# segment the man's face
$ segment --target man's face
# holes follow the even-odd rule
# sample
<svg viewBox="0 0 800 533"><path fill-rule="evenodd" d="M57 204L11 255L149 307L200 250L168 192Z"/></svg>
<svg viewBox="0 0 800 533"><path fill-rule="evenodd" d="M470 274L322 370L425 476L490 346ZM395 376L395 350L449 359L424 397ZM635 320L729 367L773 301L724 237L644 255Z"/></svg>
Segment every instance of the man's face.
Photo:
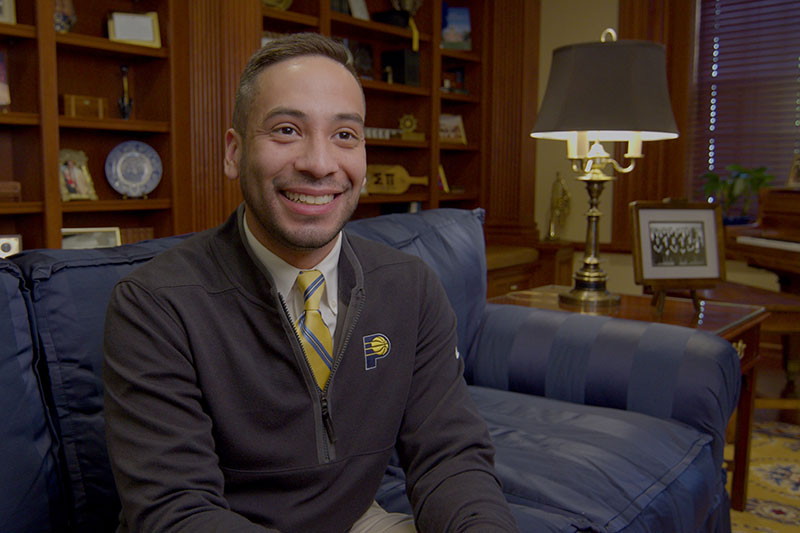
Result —
<svg viewBox="0 0 800 533"><path fill-rule="evenodd" d="M291 264L303 268L313 266L329 252L333 245L333 240L355 210L366 173L366 156L363 130L365 111L362 89L348 70L339 63L323 56L304 56L273 64L259 74L244 138L231 129L226 134L225 173L230 178L240 178L248 225L262 244Z"/></svg>

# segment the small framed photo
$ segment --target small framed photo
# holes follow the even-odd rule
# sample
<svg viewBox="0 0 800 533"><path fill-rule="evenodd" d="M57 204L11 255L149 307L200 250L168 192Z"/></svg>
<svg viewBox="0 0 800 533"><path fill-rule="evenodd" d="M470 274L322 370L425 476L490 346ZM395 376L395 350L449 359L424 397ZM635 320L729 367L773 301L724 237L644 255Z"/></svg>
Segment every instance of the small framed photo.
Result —
<svg viewBox="0 0 800 533"><path fill-rule="evenodd" d="M718 204L679 202L647 202L637 201L630 204L633 243L634 277L637 284L659 287L677 286L684 287L707 287L725 279L725 253L721 209Z"/></svg>
<svg viewBox="0 0 800 533"><path fill-rule="evenodd" d="M62 249L84 249L112 247L121 245L121 233L119 227L96 227L92 228L62 228Z"/></svg>
<svg viewBox="0 0 800 533"><path fill-rule="evenodd" d="M10 105L11 101L8 68L7 66L8 62L7 51L4 46L0 46L0 109ZM0 0L1 3L4 0Z"/></svg>
<svg viewBox="0 0 800 533"><path fill-rule="evenodd" d="M155 48L161 48L161 43L158 17L157 12L137 13L113 12L109 15L108 24L108 30L109 40L113 41Z"/></svg>
<svg viewBox="0 0 800 533"><path fill-rule="evenodd" d="M441 114L439 118L439 137L440 141L447 143L467 144L467 140L463 120L461 115Z"/></svg>
<svg viewBox="0 0 800 533"><path fill-rule="evenodd" d="M0 23L12 24L16 24L15 0L0 0Z"/></svg>
<svg viewBox="0 0 800 533"><path fill-rule="evenodd" d="M19 233L14 235L0 235L0 258L5 258L20 252L22 249L22 237Z"/></svg>
<svg viewBox="0 0 800 533"><path fill-rule="evenodd" d="M88 160L86 154L82 151L67 149L62 149L59 153L59 185L62 201L81 200L97 200L98 198L87 166Z"/></svg>
<svg viewBox="0 0 800 533"><path fill-rule="evenodd" d="M789 175L787 182L787 186L800 187L800 154L794 154L793 160Z"/></svg>
<svg viewBox="0 0 800 533"><path fill-rule="evenodd" d="M368 21L370 20L369 12L366 4L366 0L348 0L350 9L351 15L355 18Z"/></svg>

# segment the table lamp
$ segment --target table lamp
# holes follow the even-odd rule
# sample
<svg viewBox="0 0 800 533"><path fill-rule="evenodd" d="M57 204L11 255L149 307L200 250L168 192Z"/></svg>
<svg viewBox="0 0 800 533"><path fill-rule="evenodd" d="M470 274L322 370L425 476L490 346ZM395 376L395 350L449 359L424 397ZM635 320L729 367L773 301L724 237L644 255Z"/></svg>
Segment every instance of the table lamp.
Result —
<svg viewBox="0 0 800 533"><path fill-rule="evenodd" d="M607 275L598 264L598 222L601 215L597 205L605 184L615 178L604 171L610 166L619 173L632 172L636 160L642 157L642 142L677 138L678 134L670 103L666 75L665 48L660 44L644 41L617 41L614 30L605 29L599 42L568 45L554 50L549 80L536 123L530 135L535 138L562 140L567 142L567 158L572 161L572 170L580 175L577 179L585 183L589 198L585 251L583 265L573 276L575 282L573 290L559 296L560 303L583 307L618 306L620 296L609 293L606 288ZM603 141L628 142L625 156L631 163L624 167L607 153L602 145Z"/></svg>

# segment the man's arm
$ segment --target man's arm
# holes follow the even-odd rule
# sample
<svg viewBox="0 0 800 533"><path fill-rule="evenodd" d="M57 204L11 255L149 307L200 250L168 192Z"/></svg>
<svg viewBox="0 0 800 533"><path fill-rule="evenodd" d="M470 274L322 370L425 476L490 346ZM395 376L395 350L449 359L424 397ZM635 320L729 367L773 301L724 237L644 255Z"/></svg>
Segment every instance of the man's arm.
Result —
<svg viewBox="0 0 800 533"><path fill-rule="evenodd" d="M149 292L132 282L123 282L114 289L106 317L104 347L105 426L111 464L122 504L124 520L130 531L210 531L263 532L268 531L230 510L223 495L223 475L219 468L212 435L212 422L202 407L202 392L198 389L188 341L182 328L169 311L163 308Z"/></svg>
<svg viewBox="0 0 800 533"><path fill-rule="evenodd" d="M463 376L463 362L456 349L456 320L445 293L434 273L426 267L419 287L421 307L418 323L418 337L415 369L409 398L398 442L398 449L407 477L408 490L419 531L519 531L502 493L500 483L494 473L493 461L494 453L486 425L469 396Z"/></svg>

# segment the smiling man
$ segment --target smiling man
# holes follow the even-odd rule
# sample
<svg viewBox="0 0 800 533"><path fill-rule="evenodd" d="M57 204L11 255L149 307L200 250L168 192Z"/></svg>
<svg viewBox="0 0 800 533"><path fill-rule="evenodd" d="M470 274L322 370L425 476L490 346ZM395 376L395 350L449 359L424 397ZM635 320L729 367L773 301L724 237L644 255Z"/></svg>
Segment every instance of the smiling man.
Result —
<svg viewBox="0 0 800 533"><path fill-rule="evenodd" d="M106 320L104 381L106 426L110 458L122 504L120 531L269 531L300 532L517 531L493 470L493 451L487 431L467 393L461 359L456 356L456 320L436 276L421 260L341 231L357 205L366 172L364 95L343 46L316 34L298 34L272 42L253 55L239 82L232 128L225 133L225 174L240 181L245 202L222 226L198 234L157 257L119 283L113 293ZM414 517L383 511L374 498L394 450L405 471Z"/></svg>

